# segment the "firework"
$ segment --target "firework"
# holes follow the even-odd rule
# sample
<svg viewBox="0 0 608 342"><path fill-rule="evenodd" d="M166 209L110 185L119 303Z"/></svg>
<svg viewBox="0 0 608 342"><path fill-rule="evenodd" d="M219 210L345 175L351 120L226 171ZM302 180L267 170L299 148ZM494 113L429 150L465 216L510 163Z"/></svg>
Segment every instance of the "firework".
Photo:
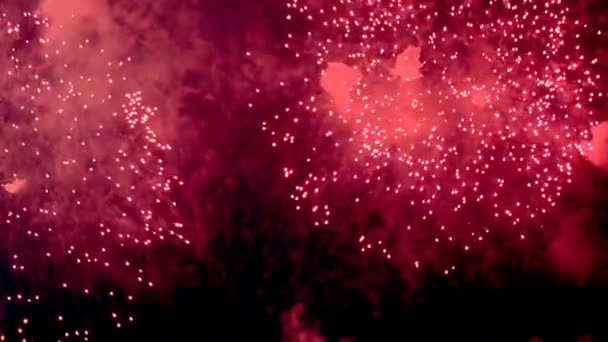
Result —
<svg viewBox="0 0 608 342"><path fill-rule="evenodd" d="M562 1L425 1L416 3L397 0L345 1L311 1L293 0L287 2L286 20L290 26L285 46L300 62L314 64L318 75L302 81L320 90L285 109L263 125L263 130L269 132L277 149L287 149L301 138L311 143L302 161L285 167L285 175L295 182L292 198L298 211L309 213L318 227L337 225L344 215L358 216L374 206L391 217L378 223L366 222L357 233L362 252L374 250L389 258L399 251L407 255L407 264L417 269L421 264L416 253L438 244L449 245L466 252L497 230L521 240L545 226L546 219L556 206L565 186L571 182L573 164L589 151L590 127L595 124L592 105L604 96L598 89L597 59L584 55L580 46L581 34L603 34L586 30ZM322 120L317 138L311 138L301 120L311 116ZM340 156L330 161L325 155L338 149ZM334 207L349 209L336 216Z"/></svg>
<svg viewBox="0 0 608 342"><path fill-rule="evenodd" d="M45 34L53 24L41 15L27 12L16 16L2 14L0 41L5 52L1 61L4 71L0 112L3 118L1 145L0 176L4 189L1 213L3 220L1 252L10 258L15 277L28 279L27 296L18 287L15 294L5 295L6 302L29 306L44 299L45 289L55 288L85 296L96 296L129 303L140 289L156 287L160 273L151 271L145 261L150 246L165 239L180 244L190 243L183 235L172 194L173 189L181 183L165 162L171 146L163 142L154 127L158 109L146 105L142 94L129 79L127 68L132 59L117 60L108 55L102 46L86 38L81 41L61 41L61 27L53 27L53 38ZM59 311L53 319L65 330L65 337L89 339L90 329L71 329L82 317L69 317ZM38 323L24 313L14 331L4 331L9 337L27 338L27 327ZM108 312L114 325L118 328L135 320L127 312ZM108 279L120 287L120 291L112 289L99 293L99 283ZM46 276L49 265L53 268L54 277Z"/></svg>

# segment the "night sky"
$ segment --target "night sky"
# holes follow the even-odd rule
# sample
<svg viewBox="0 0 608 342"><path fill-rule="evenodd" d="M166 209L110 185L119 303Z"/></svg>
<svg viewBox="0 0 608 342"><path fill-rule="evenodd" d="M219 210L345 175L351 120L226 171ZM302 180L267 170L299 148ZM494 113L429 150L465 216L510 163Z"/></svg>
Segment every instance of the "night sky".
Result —
<svg viewBox="0 0 608 342"><path fill-rule="evenodd" d="M608 92L608 7L599 0L451 0L333 0L6 0L0 2L1 89L0 166L0 340L13 341L533 341L608 341L608 117L605 110Z"/></svg>

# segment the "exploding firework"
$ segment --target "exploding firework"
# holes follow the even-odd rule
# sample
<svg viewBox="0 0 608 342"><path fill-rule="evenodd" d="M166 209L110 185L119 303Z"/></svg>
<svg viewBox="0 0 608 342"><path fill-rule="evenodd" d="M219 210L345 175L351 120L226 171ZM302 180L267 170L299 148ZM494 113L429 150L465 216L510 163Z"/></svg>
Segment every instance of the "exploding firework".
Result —
<svg viewBox="0 0 608 342"><path fill-rule="evenodd" d="M592 107L604 96L598 89L597 59L584 55L580 35L599 35L603 32L588 32L563 1L425 1L416 3L396 0L348 1L311 1L293 0L287 2L286 20L290 26L285 46L301 62L314 64L319 76L302 80L310 87L319 89L263 124L263 130L269 132L277 149L288 149L301 139L311 143L302 162L286 166L284 176L295 181L292 197L297 210L309 213L318 227L338 225L343 217L363 215L374 207L387 214L385 218L366 221L357 231L362 252L374 250L389 258L398 253L413 267L418 268L420 255L431 246L446 245L465 252L497 231L521 240L544 227L565 188L572 180L573 164L589 151L590 127L596 124ZM321 120L316 139L311 138L304 121L312 116ZM341 151L336 159L326 157L336 151ZM349 208L336 215L334 207Z"/></svg>
<svg viewBox="0 0 608 342"><path fill-rule="evenodd" d="M12 294L3 293L4 302L28 306L45 299L45 289L54 288L84 296L103 297L125 302L131 301L139 289L155 287L159 282L159 272L152 272L145 261L150 246L164 239L177 244L189 244L183 234L172 192L181 183L165 160L172 147L162 141L154 127L157 109L146 105L142 94L129 79L127 68L131 58L116 60L92 39L85 38L80 41L62 41L61 29L39 14L26 12L18 15L3 14L0 18L1 25L0 44L5 52L1 60L4 72L0 108L2 119L0 178L3 183L1 214L3 218L1 253L10 263L15 279L26 279L27 286L20 288L16 285ZM90 328L73 329L83 320L57 311L51 319L64 328L63 336L88 339L91 333ZM19 311L22 315L6 334L20 339L28 337L28 327L38 323L24 309ZM117 328L134 320L132 316L116 311L107 314ZM100 290L99 283L109 280L121 289ZM52 26L53 34L46 34Z"/></svg>

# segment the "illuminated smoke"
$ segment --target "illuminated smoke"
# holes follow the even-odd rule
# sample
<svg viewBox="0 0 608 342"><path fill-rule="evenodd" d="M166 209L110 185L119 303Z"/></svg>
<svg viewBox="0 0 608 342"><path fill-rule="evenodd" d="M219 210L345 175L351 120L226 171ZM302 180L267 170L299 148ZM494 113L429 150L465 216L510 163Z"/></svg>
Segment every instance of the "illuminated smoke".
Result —
<svg viewBox="0 0 608 342"><path fill-rule="evenodd" d="M342 63L329 63L323 74L320 81L320 85L325 91L331 95L336 106L340 111L345 112L348 108L351 99L350 94L357 81L360 77L360 73L348 66Z"/></svg>
<svg viewBox="0 0 608 342"><path fill-rule="evenodd" d="M596 166L601 169L608 170L608 122L603 122L598 125L592 128L591 132L593 137L591 142L592 148L588 155L588 159Z"/></svg>
<svg viewBox="0 0 608 342"><path fill-rule="evenodd" d="M7 197L2 207L3 235L0 252L10 258L14 277L27 279L28 286L3 295L9 301L31 303L47 300L44 295L50 289L59 289L79 296L105 298L110 303L120 303L110 318L117 329L134 321L126 304L133 301L141 291L163 285L161 275L167 271L148 261L153 246L163 244L187 245L191 242L185 237L173 192L182 184L174 168L168 161L173 148L165 139L170 129L158 107L147 103L147 95L142 88L153 92L158 85L139 87L140 81L135 73L140 67L120 44L111 40L117 30L103 1L71 2L71 8L60 1L44 1L41 9L49 18L40 13L2 14L0 45L6 53L0 61L5 73L2 80L2 125L0 175ZM83 317L71 317L64 312L49 313L64 328L76 328ZM99 284L110 281L114 289L100 291ZM17 336L27 336L27 329L18 328ZM48 269L54 270L52 280L45 276ZM25 308L23 320L32 322Z"/></svg>
<svg viewBox="0 0 608 342"><path fill-rule="evenodd" d="M394 76L398 76L402 82L412 81L422 77L421 70L422 65L420 62L420 48L414 47L407 47L404 51L397 55L395 66L391 71Z"/></svg>
<svg viewBox="0 0 608 342"><path fill-rule="evenodd" d="M301 304L296 304L290 309L282 313L282 340L288 342L304 341L317 342L323 342L327 340L318 332L318 328L308 327L301 317L304 312L304 306Z"/></svg>
<svg viewBox="0 0 608 342"><path fill-rule="evenodd" d="M13 194L16 194L20 192L25 188L27 184L27 180L25 179L16 178L16 179L9 183L4 184L3 186L6 192Z"/></svg>

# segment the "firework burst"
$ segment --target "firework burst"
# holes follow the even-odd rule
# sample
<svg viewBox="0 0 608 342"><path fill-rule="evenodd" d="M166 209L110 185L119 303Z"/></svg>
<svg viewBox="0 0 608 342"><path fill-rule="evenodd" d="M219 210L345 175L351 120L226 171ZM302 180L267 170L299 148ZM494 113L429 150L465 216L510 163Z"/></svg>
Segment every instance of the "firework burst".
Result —
<svg viewBox="0 0 608 342"><path fill-rule="evenodd" d="M334 226L346 215L357 216L373 206L391 214L378 224L368 222L357 229L362 252L374 250L389 258L398 253L406 255L408 265L420 268L419 254L430 246L447 245L466 252L497 230L521 240L545 226L565 187L572 181L573 164L589 150L590 127L596 124L592 106L605 95L598 90L597 59L585 55L580 45L581 34L602 34L588 31L574 16L564 1L426 1L414 3L399 0L345 1L334 2L293 0L287 2L287 17L290 27L285 45L300 61L315 63L318 77L302 80L313 89L318 78L318 91L263 123L263 130L271 134L274 146L288 149L301 138L313 141L301 163L286 166L284 176L295 181L292 197L297 209L311 214L316 226ZM307 117L321 118L319 139L309 139L302 120ZM347 212L335 215L333 207L344 207L343 201L353 201ZM328 162L326 156L332 150L340 150L339 162Z"/></svg>
<svg viewBox="0 0 608 342"><path fill-rule="evenodd" d="M5 302L28 306L44 300L45 289L56 288L83 296L106 297L111 301L130 302L140 289L156 287L160 280L160 272L152 270L146 260L150 247L161 240L182 245L190 242L184 237L172 190L181 183L165 160L171 148L155 131L157 108L145 105L142 94L129 79L127 67L132 59L116 60L92 39L85 38L80 41L61 41L61 27L53 27L53 36L44 34L54 25L41 15L27 12L16 15L3 14L0 18L3 75L1 107L2 125L0 176L4 190L1 212L3 219L1 253L10 260L15 279L27 279L27 289L16 287L13 294L4 295ZM61 336L88 339L91 333L86 327L74 328L83 319L58 312L51 318L65 329ZM27 327L38 322L26 316L27 309L22 309L23 317L6 334L20 339L28 337ZM133 321L133 316L117 311L107 313L114 325L118 328ZM99 283L109 280L121 288L100 291ZM53 277L48 275L49 266L53 269Z"/></svg>

